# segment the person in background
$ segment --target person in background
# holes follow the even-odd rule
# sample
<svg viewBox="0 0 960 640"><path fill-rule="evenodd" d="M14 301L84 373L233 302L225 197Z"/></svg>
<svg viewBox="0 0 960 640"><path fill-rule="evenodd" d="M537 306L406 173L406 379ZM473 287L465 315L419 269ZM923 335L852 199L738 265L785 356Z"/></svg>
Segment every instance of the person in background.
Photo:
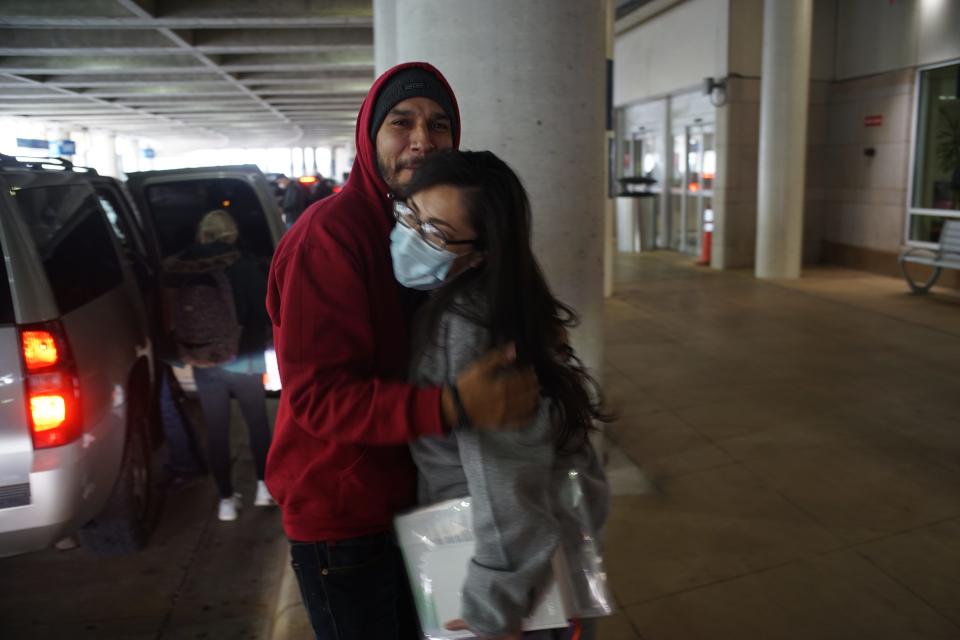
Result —
<svg viewBox="0 0 960 640"><path fill-rule="evenodd" d="M433 292L417 316L414 329L412 381L419 385L440 385L454 382L467 364L492 347L514 342L520 361L533 364L543 391L539 411L530 427L519 431L481 432L464 423L446 435L422 437L409 445L419 472L419 499L425 505L470 495L477 548L462 590L462 620L448 621L447 629L468 629L483 639L521 638L521 621L531 612L534 595L552 575L552 559L557 549L574 549L583 533L569 496L570 473L575 473L589 514L589 531L600 532L607 516L608 494L605 473L588 437L595 420L609 420L601 406L599 390L563 338L577 320L574 311L553 297L530 247L531 214L527 195L515 172L492 153L450 151L427 158L395 204L396 224L390 238L395 277L406 287ZM576 620L570 629L529 632L522 636L541 639L592 638L593 628ZM571 580L585 580L573 571Z"/></svg>
<svg viewBox="0 0 960 640"><path fill-rule="evenodd" d="M235 520L242 505L241 496L233 488L230 449L230 396L235 397L247 427L258 482L254 506L270 506L275 504L264 482L266 461L271 439L263 380L265 369L264 352L268 344L269 320L263 302L266 296L266 277L258 263L251 257L242 253L236 245L239 236L237 224L227 211L220 209L206 213L197 226L195 243L167 262L164 267L173 284L197 274L219 271L225 274L231 291L239 332L236 355L228 361L210 366L192 366L198 395L207 430L209 462L219 491L218 518L223 521Z"/></svg>
<svg viewBox="0 0 960 640"><path fill-rule="evenodd" d="M303 186L296 180L290 180L286 175L282 174L277 178L276 183L281 191L281 197L280 204L283 214L285 222L288 228L295 222L307 206L307 193Z"/></svg>
<svg viewBox="0 0 960 640"><path fill-rule="evenodd" d="M309 191L308 200L308 204L312 204L333 194L332 181L324 177L319 173L315 175L316 179Z"/></svg>
<svg viewBox="0 0 960 640"><path fill-rule="evenodd" d="M449 384L418 387L406 381L410 355L408 321L423 297L397 284L390 261L393 194L406 185L427 156L459 144L460 124L455 98L444 77L432 65L417 62L398 65L376 80L361 107L356 134L357 155L348 181L340 192L311 206L281 240L270 269L267 300L283 389L278 410L276 434L268 457L267 484L280 505L294 569L316 637L321 640L391 640L419 638L409 587L392 530L394 514L415 505L416 472L406 443L422 435L443 435L466 413L478 429L526 424L538 404L539 392L533 370L512 368L513 352L508 346L484 356Z"/></svg>

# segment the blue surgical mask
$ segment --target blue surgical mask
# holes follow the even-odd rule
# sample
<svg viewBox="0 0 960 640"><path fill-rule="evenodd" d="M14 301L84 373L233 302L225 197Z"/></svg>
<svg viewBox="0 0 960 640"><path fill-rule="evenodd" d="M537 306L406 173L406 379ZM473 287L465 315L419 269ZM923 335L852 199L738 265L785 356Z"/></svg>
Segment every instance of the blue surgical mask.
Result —
<svg viewBox="0 0 960 640"><path fill-rule="evenodd" d="M434 290L442 285L458 255L449 251L438 249L429 245L417 231L397 222L391 233L391 253L395 279L405 287L420 290Z"/></svg>

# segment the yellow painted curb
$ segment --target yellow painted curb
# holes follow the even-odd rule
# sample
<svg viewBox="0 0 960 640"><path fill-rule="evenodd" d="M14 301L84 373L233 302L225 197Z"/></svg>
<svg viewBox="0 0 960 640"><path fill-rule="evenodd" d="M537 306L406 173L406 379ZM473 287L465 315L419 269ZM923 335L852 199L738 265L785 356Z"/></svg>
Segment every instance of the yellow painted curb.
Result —
<svg viewBox="0 0 960 640"><path fill-rule="evenodd" d="M312 640L314 636L306 611L302 603L297 579L290 564L289 549L285 544L284 551L284 567L273 615L270 640Z"/></svg>

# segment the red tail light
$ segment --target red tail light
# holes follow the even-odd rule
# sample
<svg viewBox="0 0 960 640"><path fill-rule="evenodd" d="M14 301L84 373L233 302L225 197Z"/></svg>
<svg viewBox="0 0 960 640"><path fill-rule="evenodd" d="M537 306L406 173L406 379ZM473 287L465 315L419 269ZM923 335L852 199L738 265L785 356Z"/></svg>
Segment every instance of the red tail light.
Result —
<svg viewBox="0 0 960 640"><path fill-rule="evenodd" d="M43 330L39 331L27 330L21 330L21 337L24 359L28 373L49 366L57 364L59 357L56 341L51 332Z"/></svg>
<svg viewBox="0 0 960 640"><path fill-rule="evenodd" d="M81 434L79 383L62 327L59 322L50 322L42 324L20 327L20 337L25 368L25 386L28 416L35 449L54 447L67 444L79 438Z"/></svg>

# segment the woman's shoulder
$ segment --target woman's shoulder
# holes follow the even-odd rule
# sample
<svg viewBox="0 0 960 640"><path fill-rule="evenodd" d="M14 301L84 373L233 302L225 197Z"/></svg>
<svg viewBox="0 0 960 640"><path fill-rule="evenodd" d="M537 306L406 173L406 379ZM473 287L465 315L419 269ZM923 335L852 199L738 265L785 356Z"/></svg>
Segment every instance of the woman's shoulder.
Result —
<svg viewBox="0 0 960 640"><path fill-rule="evenodd" d="M442 332L447 336L447 344L454 344L467 340L474 341L481 338L485 338L488 334L484 326L484 320L486 309L486 303L482 295L474 291L466 290L457 293L441 315L439 324Z"/></svg>

